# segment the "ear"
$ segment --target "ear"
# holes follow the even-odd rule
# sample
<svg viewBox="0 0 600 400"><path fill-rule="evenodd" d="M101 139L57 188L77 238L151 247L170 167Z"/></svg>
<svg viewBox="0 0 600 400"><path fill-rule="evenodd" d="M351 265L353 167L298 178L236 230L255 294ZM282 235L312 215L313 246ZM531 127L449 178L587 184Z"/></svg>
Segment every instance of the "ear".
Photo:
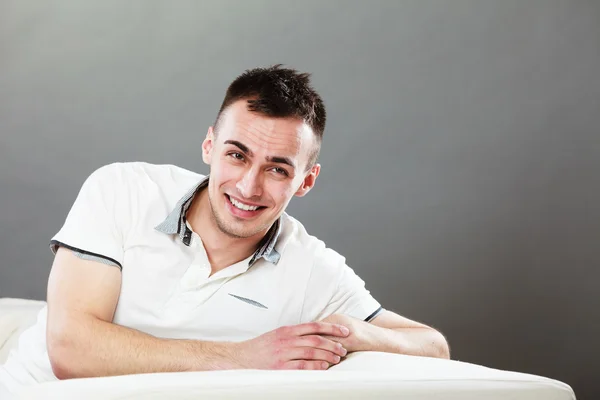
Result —
<svg viewBox="0 0 600 400"><path fill-rule="evenodd" d="M296 196L301 197L305 196L314 186L317 178L320 172L321 168L320 164L315 164L311 169L304 179L301 185L295 194Z"/></svg>
<svg viewBox="0 0 600 400"><path fill-rule="evenodd" d="M205 164L210 165L212 156L212 152L214 143L214 135L213 126L209 126L207 134L202 144L202 159Z"/></svg>

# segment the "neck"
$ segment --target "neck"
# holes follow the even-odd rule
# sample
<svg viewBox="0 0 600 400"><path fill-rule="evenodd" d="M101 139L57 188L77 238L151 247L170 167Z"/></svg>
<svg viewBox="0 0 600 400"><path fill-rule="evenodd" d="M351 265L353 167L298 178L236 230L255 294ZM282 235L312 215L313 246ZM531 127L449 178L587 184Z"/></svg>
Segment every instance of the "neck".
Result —
<svg viewBox="0 0 600 400"><path fill-rule="evenodd" d="M248 238L239 238L228 235L219 228L212 212L208 194L208 188L206 188L196 195L187 213L186 217L192 228L201 238L211 266L213 274L227 267L243 260L252 255L256 250L260 241L268 231L263 232Z"/></svg>

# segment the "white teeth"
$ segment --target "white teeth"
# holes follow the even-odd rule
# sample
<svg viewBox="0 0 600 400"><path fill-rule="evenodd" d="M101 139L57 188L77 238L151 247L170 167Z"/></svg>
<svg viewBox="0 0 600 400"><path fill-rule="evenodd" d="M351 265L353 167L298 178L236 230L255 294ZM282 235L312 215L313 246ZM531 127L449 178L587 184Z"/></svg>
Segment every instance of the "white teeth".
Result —
<svg viewBox="0 0 600 400"><path fill-rule="evenodd" d="M258 206L252 206L246 205L242 203L237 201L231 197L229 197L230 200L233 205L238 208L243 210L250 211L254 211L258 209Z"/></svg>

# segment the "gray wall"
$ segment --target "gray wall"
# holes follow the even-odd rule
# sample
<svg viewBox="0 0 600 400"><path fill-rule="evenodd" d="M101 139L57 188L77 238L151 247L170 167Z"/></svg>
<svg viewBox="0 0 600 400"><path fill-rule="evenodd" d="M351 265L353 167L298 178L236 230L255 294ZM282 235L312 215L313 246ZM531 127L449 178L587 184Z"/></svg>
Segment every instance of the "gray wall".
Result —
<svg viewBox="0 0 600 400"><path fill-rule="evenodd" d="M156 163L174 163L206 174L199 147L230 80L246 68L280 62L314 73L314 83L327 101L329 121L321 160L323 167L316 189L306 198L293 201L289 210L315 234L344 255L384 306L439 328L449 337L455 359L548 376L571 384L580 398L598 397L600 319L598 309L600 273L600 1L331 1L173 2L145 1L28 2L0 1L0 295L43 299L52 256L46 245L61 224L85 177L99 166L114 161L141 160Z"/></svg>

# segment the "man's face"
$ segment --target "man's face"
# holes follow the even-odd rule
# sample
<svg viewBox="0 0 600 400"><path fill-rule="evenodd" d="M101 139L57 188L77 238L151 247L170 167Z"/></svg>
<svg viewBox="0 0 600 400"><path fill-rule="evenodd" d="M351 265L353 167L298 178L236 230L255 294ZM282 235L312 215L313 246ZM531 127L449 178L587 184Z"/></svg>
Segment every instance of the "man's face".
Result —
<svg viewBox="0 0 600 400"><path fill-rule="evenodd" d="M316 140L310 127L300 120L292 118L274 118L248 111L246 100L241 100L231 105L221 116L216 138L211 126L203 143L203 161L210 165L210 177L208 191L212 213L219 229L231 237L246 238L264 234L283 212L294 195L303 196L312 188L320 171L318 163L307 171L310 154L314 149Z"/></svg>

